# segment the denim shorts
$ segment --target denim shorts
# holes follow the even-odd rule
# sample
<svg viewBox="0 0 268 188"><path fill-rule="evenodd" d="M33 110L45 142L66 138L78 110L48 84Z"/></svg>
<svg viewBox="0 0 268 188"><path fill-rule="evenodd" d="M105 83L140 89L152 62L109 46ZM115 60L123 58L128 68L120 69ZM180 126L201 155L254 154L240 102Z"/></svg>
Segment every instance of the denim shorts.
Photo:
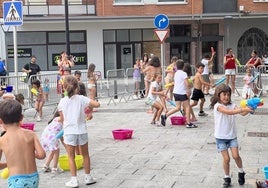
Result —
<svg viewBox="0 0 268 188"><path fill-rule="evenodd" d="M74 146L83 145L87 143L88 141L88 134L86 133L84 134L67 134L63 136L64 138L64 143L68 145Z"/></svg>
<svg viewBox="0 0 268 188"><path fill-rule="evenodd" d="M216 137L216 144L218 152L225 151L223 150L228 150L230 148L236 148L238 147L238 143L237 138L231 139L217 139Z"/></svg>

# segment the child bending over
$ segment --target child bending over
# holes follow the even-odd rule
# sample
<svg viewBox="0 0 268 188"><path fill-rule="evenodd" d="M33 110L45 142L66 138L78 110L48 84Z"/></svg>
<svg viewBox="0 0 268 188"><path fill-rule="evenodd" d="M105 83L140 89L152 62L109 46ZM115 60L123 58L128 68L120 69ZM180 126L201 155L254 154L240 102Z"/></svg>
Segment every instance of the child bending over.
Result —
<svg viewBox="0 0 268 188"><path fill-rule="evenodd" d="M155 81L153 81L150 85L149 93L148 94L146 104L150 105L151 107L156 109L156 110L153 115L153 118L151 124L153 125L157 125L157 126L161 125L159 121L160 119L161 114L164 108L167 110L165 101L164 97L166 96L164 90L163 92L161 83L162 79L162 75L161 74L157 74L156 76L155 74ZM162 102L157 101L157 96L159 96L161 101Z"/></svg>

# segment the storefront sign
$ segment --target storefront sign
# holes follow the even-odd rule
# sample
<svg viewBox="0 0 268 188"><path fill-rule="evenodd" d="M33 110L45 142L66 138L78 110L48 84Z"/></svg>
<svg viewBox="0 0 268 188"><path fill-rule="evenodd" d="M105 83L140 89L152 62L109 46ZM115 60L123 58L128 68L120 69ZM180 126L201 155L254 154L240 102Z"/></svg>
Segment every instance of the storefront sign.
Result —
<svg viewBox="0 0 268 188"><path fill-rule="evenodd" d="M30 58L32 55L32 49L30 48L19 48L17 51L17 57L20 58ZM8 58L14 58L14 49L8 49Z"/></svg>
<svg viewBox="0 0 268 188"><path fill-rule="evenodd" d="M75 65L87 65L87 53L72 53L72 55L71 55L72 57L69 58L71 58L74 57L73 58ZM53 61L52 65L55 66L59 65L58 64L58 62L60 58L60 54L52 54L52 63Z"/></svg>

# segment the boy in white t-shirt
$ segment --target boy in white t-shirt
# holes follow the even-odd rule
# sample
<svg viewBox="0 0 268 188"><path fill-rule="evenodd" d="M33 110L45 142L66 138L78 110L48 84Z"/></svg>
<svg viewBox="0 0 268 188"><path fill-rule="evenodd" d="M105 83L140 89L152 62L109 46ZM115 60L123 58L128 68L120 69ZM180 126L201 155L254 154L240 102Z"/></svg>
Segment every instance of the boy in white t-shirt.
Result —
<svg viewBox="0 0 268 188"><path fill-rule="evenodd" d="M187 94L190 94L188 88L189 88L188 83L189 85L187 73L183 71L184 63L185 62L181 59L180 59L176 61L177 70L174 77L174 88L173 92L176 104L176 107L167 112L165 115L161 115L161 123L164 127L165 126L167 117L181 110L181 107L182 105L185 112L186 120L187 125L185 126L188 128L197 128L197 126L190 122L190 106Z"/></svg>

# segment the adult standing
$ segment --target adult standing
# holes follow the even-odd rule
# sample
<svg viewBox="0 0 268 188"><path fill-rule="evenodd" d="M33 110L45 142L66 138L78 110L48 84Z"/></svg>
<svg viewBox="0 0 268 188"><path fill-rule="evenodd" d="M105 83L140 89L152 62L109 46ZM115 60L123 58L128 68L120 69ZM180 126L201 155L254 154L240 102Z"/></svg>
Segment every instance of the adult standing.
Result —
<svg viewBox="0 0 268 188"><path fill-rule="evenodd" d="M266 72L268 72L268 58L266 53L262 56L262 60L263 64L265 67Z"/></svg>
<svg viewBox="0 0 268 188"><path fill-rule="evenodd" d="M262 62L261 58L258 57L258 54L256 50L253 50L251 53L251 57L247 62L245 66L248 68L250 68L253 72L254 73L254 70L260 66L261 64L262 66ZM252 75L254 76L254 74Z"/></svg>
<svg viewBox="0 0 268 188"><path fill-rule="evenodd" d="M143 96L147 97L149 90L150 86L150 82L148 82L146 75L147 74L141 74L141 81L142 79L143 83L141 83L141 88L143 88L142 84L144 83L144 87L145 89L143 93L142 92L142 97L145 97ZM141 61L141 70L145 69L149 64L149 55L146 53L144 53Z"/></svg>
<svg viewBox="0 0 268 188"><path fill-rule="evenodd" d="M57 77L57 93L63 95L63 79L65 75L71 75L71 69L74 65L74 61L69 57L72 57L67 55L66 51L62 51L60 54L60 57L57 63L58 64L59 72L58 76Z"/></svg>
<svg viewBox="0 0 268 188"><path fill-rule="evenodd" d="M4 60L3 61L0 57L0 76L6 76L7 70ZM1 78L1 86L5 84L5 78Z"/></svg>
<svg viewBox="0 0 268 188"><path fill-rule="evenodd" d="M58 62L59 73L61 76L66 75L70 75L71 73L71 69L74 65L74 60L73 62L72 56L68 56L66 52L64 51L62 52L61 52L59 61Z"/></svg>
<svg viewBox="0 0 268 188"><path fill-rule="evenodd" d="M160 74L162 74L161 63L159 57L155 56L153 56L149 61L149 65L148 65L141 71L146 75L144 81L145 79L145 82L150 85L149 86L149 88L152 81L153 83L155 76L155 75ZM153 109L151 107L151 109L146 112L148 113L153 113Z"/></svg>
<svg viewBox="0 0 268 188"><path fill-rule="evenodd" d="M30 62L24 65L24 67L22 69L23 72L27 73L27 81L30 77L31 79L30 85L32 82L32 81L37 79L37 75L39 75L41 70L40 66L36 63L37 59L36 56L32 56Z"/></svg>
<svg viewBox="0 0 268 188"><path fill-rule="evenodd" d="M233 52L232 48L227 48L226 51L226 55L224 57L223 66L225 70L226 81L226 85L229 85L229 82L231 82L231 86L232 94L235 95L235 87L236 71L236 58Z"/></svg>
<svg viewBox="0 0 268 188"><path fill-rule="evenodd" d="M210 73L209 69L213 64L214 54L215 56L216 52L212 52L211 58L208 54L204 56L204 57L201 61L202 64L204 64L204 70L202 74L203 80L208 83L210 83L209 73ZM210 87L208 85L204 85L203 83L202 90L204 94L205 95L209 95L209 91Z"/></svg>

